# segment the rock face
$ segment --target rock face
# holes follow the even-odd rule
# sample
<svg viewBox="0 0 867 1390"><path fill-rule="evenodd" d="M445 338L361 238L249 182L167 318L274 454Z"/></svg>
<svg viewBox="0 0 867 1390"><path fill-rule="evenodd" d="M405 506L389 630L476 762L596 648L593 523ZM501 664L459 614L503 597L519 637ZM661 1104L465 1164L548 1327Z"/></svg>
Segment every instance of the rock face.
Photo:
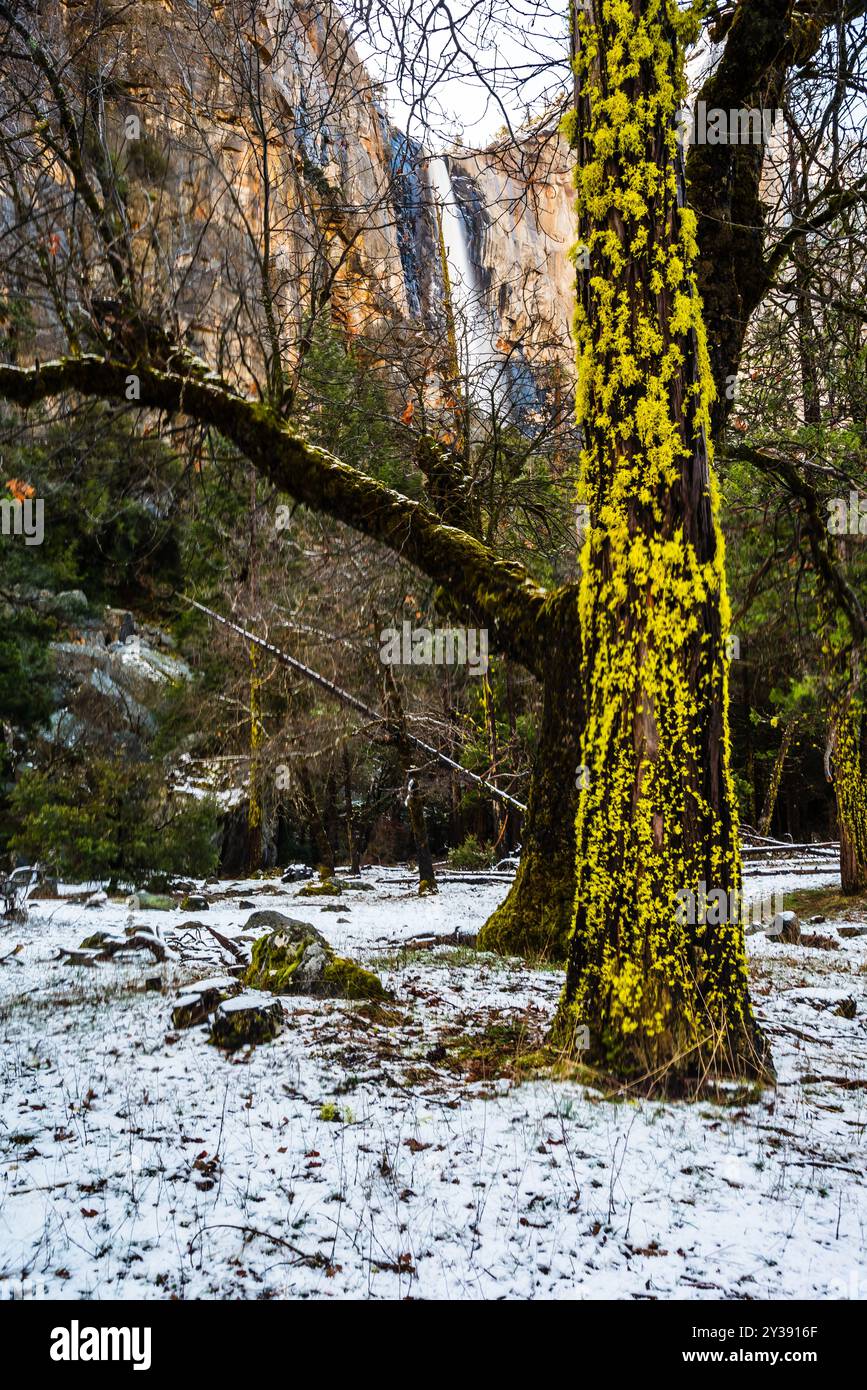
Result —
<svg viewBox="0 0 867 1390"><path fill-rule="evenodd" d="M119 9L100 52L108 93L105 115L107 139L128 183L129 226L146 277L158 263L161 282L152 286L155 311L168 304L187 345L211 363L219 360L245 391L255 388L255 373L249 369L269 339L263 304L270 302L280 339L291 345L309 329L310 306L324 288L332 320L371 343L390 341L396 361L423 352L421 332L446 329L446 275L429 153L387 119L378 89L351 43L338 9L327 1L268 0L254 7L192 6L185 0L160 0ZM478 274L479 288L514 355L514 389L532 395L527 361L571 363L567 329L574 278L565 255L572 239L569 152L559 136L531 136L518 156L502 144L480 152L456 150L449 157L452 184ZM79 0L75 7L50 0L48 6L74 54L93 0ZM263 208L270 208L269 259L261 264ZM95 62L93 53L70 62Z"/></svg>
<svg viewBox="0 0 867 1390"><path fill-rule="evenodd" d="M518 149L511 143L496 143L481 152L459 152L449 160L453 186L468 231L470 251L488 304L499 325L505 347L519 346L522 357L530 363L558 364L572 371L569 323L574 295L575 271L567 255L575 239L572 158L563 137L549 132L546 136L531 138Z"/></svg>
<svg viewBox="0 0 867 1390"><path fill-rule="evenodd" d="M321 933L309 923L289 918L279 912L254 912L246 925L246 930L266 927L268 931L253 944L251 964L244 977L244 984L249 988L281 994L296 994L353 999L380 999L386 996L386 991L377 977L347 958L338 957Z"/></svg>

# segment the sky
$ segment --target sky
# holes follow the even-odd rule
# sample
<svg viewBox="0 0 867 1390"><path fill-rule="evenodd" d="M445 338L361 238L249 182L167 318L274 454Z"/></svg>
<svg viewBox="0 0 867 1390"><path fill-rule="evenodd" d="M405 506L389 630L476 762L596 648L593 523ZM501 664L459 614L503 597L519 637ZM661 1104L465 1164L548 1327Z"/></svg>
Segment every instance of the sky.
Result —
<svg viewBox="0 0 867 1390"><path fill-rule="evenodd" d="M384 84L389 115L396 124L435 151L459 142L479 148L494 138L506 124L520 125L530 112L544 107L568 82L568 11L562 0L415 0L345 0L357 48L370 73Z"/></svg>
<svg viewBox="0 0 867 1390"><path fill-rule="evenodd" d="M572 85L569 67L569 9L566 0L339 0L353 32L357 49L373 78L382 82L389 116L403 130L418 139L435 154L458 143L481 148L502 132L507 121L514 129L550 105ZM713 58L713 46L704 38L689 58L691 86Z"/></svg>

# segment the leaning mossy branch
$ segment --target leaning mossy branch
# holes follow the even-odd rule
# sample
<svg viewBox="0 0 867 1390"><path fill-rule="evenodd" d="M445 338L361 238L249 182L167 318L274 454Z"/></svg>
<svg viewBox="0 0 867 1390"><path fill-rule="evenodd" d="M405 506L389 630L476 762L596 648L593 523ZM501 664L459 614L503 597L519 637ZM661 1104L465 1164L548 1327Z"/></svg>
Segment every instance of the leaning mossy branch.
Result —
<svg viewBox="0 0 867 1390"><path fill-rule="evenodd" d="M240 396L215 375L200 371L187 376L140 362L125 364L90 355L64 358L26 368L0 365L0 396L25 407L70 391L105 399L129 399L132 388L139 407L181 414L215 429L234 443L264 477L299 501L388 546L437 582L448 586L452 594L489 625L494 642L535 673L539 668L541 642L539 628L546 592L517 564L498 560L482 542L439 520L434 513L306 441L262 404Z"/></svg>

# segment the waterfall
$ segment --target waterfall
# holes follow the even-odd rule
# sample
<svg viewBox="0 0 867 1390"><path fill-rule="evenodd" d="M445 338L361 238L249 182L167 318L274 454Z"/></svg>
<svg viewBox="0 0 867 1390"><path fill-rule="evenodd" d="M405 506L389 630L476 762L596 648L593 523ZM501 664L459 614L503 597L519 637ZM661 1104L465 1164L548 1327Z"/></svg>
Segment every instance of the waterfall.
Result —
<svg viewBox="0 0 867 1390"><path fill-rule="evenodd" d="M458 368L471 396L478 396L490 406L492 398L497 405L502 398L504 386L501 355L494 343L494 325L481 288L471 254L469 234L454 188L446 157L432 157L429 164L430 179L438 205L448 278L448 290L455 327L455 348Z"/></svg>

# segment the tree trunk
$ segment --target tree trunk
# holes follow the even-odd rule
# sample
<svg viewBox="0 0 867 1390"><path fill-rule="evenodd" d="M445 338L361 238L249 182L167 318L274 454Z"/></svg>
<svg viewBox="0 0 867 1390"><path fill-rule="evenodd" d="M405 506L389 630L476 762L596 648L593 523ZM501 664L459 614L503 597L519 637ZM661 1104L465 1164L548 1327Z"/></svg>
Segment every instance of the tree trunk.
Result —
<svg viewBox="0 0 867 1390"><path fill-rule="evenodd" d="M360 872L359 853L354 821L352 802L352 786L351 767L348 744L345 739L342 744L342 759L344 802L346 826L347 853L350 866L350 873L357 876Z"/></svg>
<svg viewBox="0 0 867 1390"><path fill-rule="evenodd" d="M495 787L497 784L497 773L499 757L496 720L495 697L489 669L482 675L482 700L490 763L486 777ZM505 830L506 812L504 804L494 799L491 808L494 825L494 844L499 846Z"/></svg>
<svg viewBox="0 0 867 1390"><path fill-rule="evenodd" d="M249 782L247 825L248 829L247 871L258 871L262 866L263 834L263 818L264 814L261 759L260 750L264 739L260 709L260 681L257 667L258 653L252 644L249 651L250 661L249 693L250 743Z"/></svg>
<svg viewBox="0 0 867 1390"><path fill-rule="evenodd" d="M687 208L674 118L685 87L674 0L646 0L638 14L592 1L592 15L575 11L578 99L573 131L578 150L579 296L576 325L579 361L578 414L585 436L578 497L590 510L581 561L581 653L587 710L580 760L589 773L578 804L575 914L564 990L553 1037L567 1052L589 1048L589 1061L648 1086L683 1087L710 1075L768 1074L767 1053L752 1016L739 900L740 869L735 796L729 768L727 602L716 484L710 470L707 433L713 389L695 277L695 218ZM712 925L706 894L719 889L727 904L722 925Z"/></svg>
<svg viewBox="0 0 867 1390"><path fill-rule="evenodd" d="M411 776L408 781L406 799L405 803L409 818L416 850L419 880L419 894L429 894L438 892L426 826L424 800L416 778Z"/></svg>
<svg viewBox="0 0 867 1390"><path fill-rule="evenodd" d="M746 779L749 789L749 805L748 809L751 827L755 828L758 817L758 790L756 782L756 767L751 715L752 710L751 697L751 685L748 666L745 662L742 668L742 684L744 715Z"/></svg>
<svg viewBox="0 0 867 1390"><path fill-rule="evenodd" d="M330 762L324 788L323 803L323 819L334 862L336 865L339 852L339 817L337 803L337 782L333 763Z"/></svg>
<svg viewBox="0 0 867 1390"><path fill-rule="evenodd" d="M505 900L484 925L479 936L479 949L543 959L564 960L574 910L575 888L575 818L581 779L579 740L583 717L581 672L578 663L579 635L577 593L570 588L552 596L541 646L544 653L542 721L530 784L527 813L524 819L521 854L516 879Z"/></svg>
<svg viewBox="0 0 867 1390"><path fill-rule="evenodd" d="M799 359L803 400L803 416L805 424L818 425L821 421L821 402L818 365L816 354L817 336L810 287L811 275L805 234L794 242L792 249L792 259L795 283L795 310L797 326ZM800 223L804 217L805 191L809 186L808 177L802 168L795 142L795 134L790 123L787 130L789 165L789 207L792 223Z"/></svg>
<svg viewBox="0 0 867 1390"><path fill-rule="evenodd" d="M788 721L784 727L780 746L775 761L766 795L764 807L758 828L758 833L766 838L769 834L786 758L799 721L796 716Z"/></svg>
<svg viewBox="0 0 867 1390"><path fill-rule="evenodd" d="M841 890L847 894L863 893L867 888L867 708L860 690L856 687L848 692L837 708L832 739L833 779L836 798L840 841Z"/></svg>
<svg viewBox="0 0 867 1390"><path fill-rule="evenodd" d="M405 736L405 717L400 693L391 668L386 666L384 680L384 701L389 720L394 729L400 760L407 786L407 794L405 802L416 852L419 880L419 894L429 894L438 892L432 857L430 851L425 818L424 801L416 776L417 770L412 764L411 746Z"/></svg>
<svg viewBox="0 0 867 1390"><path fill-rule="evenodd" d="M300 790L304 813L308 823L310 835L319 857L319 870L329 876L333 874L335 866L334 854L318 804L309 771L303 764L299 763L296 768L296 775Z"/></svg>

